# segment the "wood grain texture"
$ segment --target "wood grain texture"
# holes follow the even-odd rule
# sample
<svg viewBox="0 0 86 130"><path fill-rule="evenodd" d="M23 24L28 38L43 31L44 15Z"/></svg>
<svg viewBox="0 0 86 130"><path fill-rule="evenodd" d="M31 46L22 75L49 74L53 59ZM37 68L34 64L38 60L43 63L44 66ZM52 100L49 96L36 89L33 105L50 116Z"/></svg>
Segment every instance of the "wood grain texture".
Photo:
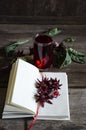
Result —
<svg viewBox="0 0 86 130"><path fill-rule="evenodd" d="M53 0L44 0L40 2L40 0L16 0L18 1L12 0L13 1L9 0L0 0L0 15L3 16L3 15L6 16L6 15L9 16L59 16L57 17L62 16L86 16L86 2L85 0L81 1L83 0L59 0L61 1Z"/></svg>
<svg viewBox="0 0 86 130"><path fill-rule="evenodd" d="M74 63L74 62L67 67L63 69L51 68L47 71L54 71L54 72L58 71L67 72L68 76L69 94L70 109L71 119L70 121L43 121L37 120L35 124L32 129L33 130L57 130L86 130L86 64L82 64ZM9 44L14 41L19 40L30 39L30 43L29 41L26 45L21 46L19 49L23 49L28 51L29 46L33 46L33 43L32 36L35 36L35 34L42 32L46 30L55 27L60 27L58 28L62 29L62 33L58 35L53 37L54 40L58 42L60 42L65 38L71 36L75 37L77 41L71 44L67 44L68 47L71 47L77 50L86 54L86 25L78 26L80 25L70 25L72 26L64 25L28 25L22 24L24 25L17 25L9 24L11 25L4 24L0 24L0 48L4 47L5 45ZM4 120L0 119L0 130L20 130L18 129L26 130L27 126L30 124L31 120L31 119L26 118L28 119L14 119ZM10 70L6 70L2 71L0 69L0 118L3 109L5 98L7 87L7 86L9 75ZM8 60L2 54L0 50L0 68L8 64Z"/></svg>
<svg viewBox="0 0 86 130"><path fill-rule="evenodd" d="M2 15L1 17L0 15L0 24L32 24L39 25L37 24L44 25L44 24L47 25L51 24L56 25L85 25L86 23L86 16L60 16L62 17L58 16L60 17L52 16L6 16Z"/></svg>
<svg viewBox="0 0 86 130"><path fill-rule="evenodd" d="M26 0L16 0L18 1L12 0L13 1L9 0L1 0L0 3L0 15L3 16L3 15L8 16L21 16L32 15L33 13L33 0L28 0L30 1Z"/></svg>
<svg viewBox="0 0 86 130"><path fill-rule="evenodd" d="M80 16L84 15L82 16L86 15L86 11L85 7L86 5L86 1L84 0L83 1L83 2L80 0L69 0L71 1L67 0L63 0L57 1L58 0L53 0L47 1L49 0L43 0L41 3L40 0L35 0L34 2L35 4L34 9L35 17L36 15L43 16L58 16L56 17L63 16Z"/></svg>
<svg viewBox="0 0 86 130"><path fill-rule="evenodd" d="M40 2L40 0L16 0L18 1L12 0L0 0L0 23L10 23L8 24L15 23L13 24L18 23L16 24L20 23L39 24L71 24L86 24L86 0L53 0L44 0Z"/></svg>
<svg viewBox="0 0 86 130"><path fill-rule="evenodd" d="M33 42L32 37L36 35L35 34L39 33L51 28L56 27L60 27L58 28L62 29L62 33L52 38L56 41L59 42L60 42L64 39L68 37L73 37L77 40L73 43L69 44L67 44L68 47L72 47L72 48L77 50L78 51L82 52L86 54L86 25L80 26L73 25L71 26L63 25L65 26L51 25L40 25L34 26L36 25L0 25L0 46L1 48L6 45L11 43L17 40L27 39L29 40L30 38L30 43L29 41L26 45L22 45L20 48L20 50L24 49L27 53L29 50L29 46L32 46L33 44ZM69 79L69 87L75 87L75 86L80 88L81 87L86 87L86 82L85 78L86 74L86 64L82 64L74 63L72 62L67 68L59 70L54 68L53 70L53 68L49 71L66 71L68 75ZM5 73L7 74L3 77L1 76L0 81L2 87L4 82L5 85L7 83L8 76L8 73L6 72L1 72L0 75L3 75ZM0 66L5 66L7 64L7 60L5 59L1 56L1 59ZM6 83L5 82L6 80Z"/></svg>

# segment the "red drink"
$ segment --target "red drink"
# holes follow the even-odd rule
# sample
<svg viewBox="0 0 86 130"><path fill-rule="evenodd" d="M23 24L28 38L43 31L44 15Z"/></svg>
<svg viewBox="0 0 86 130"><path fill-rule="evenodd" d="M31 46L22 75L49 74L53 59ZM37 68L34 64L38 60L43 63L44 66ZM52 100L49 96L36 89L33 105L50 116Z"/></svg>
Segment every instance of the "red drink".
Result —
<svg viewBox="0 0 86 130"><path fill-rule="evenodd" d="M38 35L35 37L34 48L34 62L35 66L36 66L41 69L44 69L50 67L51 63L52 65L53 55L53 41L51 37L46 35Z"/></svg>

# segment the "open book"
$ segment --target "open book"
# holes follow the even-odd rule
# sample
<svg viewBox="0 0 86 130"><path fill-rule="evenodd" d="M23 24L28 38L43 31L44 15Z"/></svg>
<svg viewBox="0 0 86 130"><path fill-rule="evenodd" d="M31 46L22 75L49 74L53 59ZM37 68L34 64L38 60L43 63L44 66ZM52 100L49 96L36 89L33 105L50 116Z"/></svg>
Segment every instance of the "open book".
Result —
<svg viewBox="0 0 86 130"><path fill-rule="evenodd" d="M70 118L69 105L68 90L68 86L67 75L66 73L52 72L39 72L39 69L33 65L27 62L22 60L23 59L17 59L15 63L12 66L12 68L10 74L9 80L8 87L7 91L5 104L2 116L2 118L14 118L29 117L33 117L36 113L37 107L37 103L35 100L34 96L36 93L36 89L35 84L37 80L38 79L42 80L42 75L49 77L55 78L59 79L62 85L60 91L59 89L60 96L59 96L51 101L54 103L52 104L45 103L44 107L40 107L39 112L38 119L58 120L69 120Z"/></svg>

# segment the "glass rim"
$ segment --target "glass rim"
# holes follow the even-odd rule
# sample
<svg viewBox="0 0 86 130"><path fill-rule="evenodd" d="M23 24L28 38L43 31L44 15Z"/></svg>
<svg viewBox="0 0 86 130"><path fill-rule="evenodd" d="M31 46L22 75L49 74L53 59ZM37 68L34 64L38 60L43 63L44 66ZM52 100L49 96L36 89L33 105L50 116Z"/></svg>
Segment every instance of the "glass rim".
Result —
<svg viewBox="0 0 86 130"><path fill-rule="evenodd" d="M53 40L52 39L49 35L43 34L36 34L35 39L34 39L36 44L44 45L45 46L51 44L52 44ZM42 43L43 38L45 38L45 39Z"/></svg>

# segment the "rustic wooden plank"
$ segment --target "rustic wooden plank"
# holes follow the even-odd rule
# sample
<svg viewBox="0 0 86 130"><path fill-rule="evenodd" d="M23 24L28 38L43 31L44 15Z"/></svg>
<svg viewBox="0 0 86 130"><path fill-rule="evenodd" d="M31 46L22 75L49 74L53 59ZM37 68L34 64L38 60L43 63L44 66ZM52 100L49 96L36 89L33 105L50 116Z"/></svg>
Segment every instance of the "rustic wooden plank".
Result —
<svg viewBox="0 0 86 130"><path fill-rule="evenodd" d="M33 33L36 32L36 33L41 31L45 31L45 30L50 28L57 27L62 28L60 29L64 30L65 33L63 34L67 33L67 34L72 32L73 34L80 35L78 34L82 35L82 32L85 33L86 36L85 30L86 32L86 24L84 25L68 25L64 24L64 25L59 24L61 25L56 24L56 25L51 24L45 25L46 24L40 25L41 24L34 25L36 24L29 24L31 25L27 24L0 24L0 34L3 33L31 33L29 32ZM68 31L69 29L69 33Z"/></svg>
<svg viewBox="0 0 86 130"><path fill-rule="evenodd" d="M74 1L76 0L67 1L69 0L59 0L61 1L53 0L48 1L44 0L40 2L40 0L28 0L22 1L24 0L17 0L15 3L15 0L11 1L12 0L1 0L0 3L0 23L18 23L16 24L21 23L38 24L72 24L86 24L86 8L85 10L86 5L86 1L84 0L82 1L78 0Z"/></svg>
<svg viewBox="0 0 86 130"><path fill-rule="evenodd" d="M0 3L0 15L3 16L3 15L8 16L17 16L15 15L20 16L33 15L33 0L27 0L29 1L25 0L26 1L20 0L17 1L13 0L14 1L8 0L3 0L5 1L1 0Z"/></svg>
<svg viewBox="0 0 86 130"><path fill-rule="evenodd" d="M40 0L35 0L34 3L35 4L34 9L35 7L34 11L35 17L36 15L41 16L58 16L56 17L63 16L80 16L84 15L82 16L86 15L85 7L86 5L86 1L84 0L82 1L84 2L77 0L76 1L74 0L70 1L66 0L62 1L62 0L61 1L53 0L49 1L43 0L41 3Z"/></svg>
<svg viewBox="0 0 86 130"><path fill-rule="evenodd" d="M48 1L44 0L40 2L40 0L28 0L22 1L24 0L19 0L15 2L15 0L11 1L12 0L1 0L0 3L0 15L3 16L1 15L10 16L40 16L38 15L43 16L59 16L57 17L62 16L83 16L81 15L85 16L86 15L86 11L85 9L86 5L86 1L84 0L83 1L83 2L79 0L74 0L70 1L66 0L62 1L63 0L59 1L55 0Z"/></svg>
<svg viewBox="0 0 86 130"><path fill-rule="evenodd" d="M2 47L14 41L19 40L26 39L30 39L30 42L27 44L21 47L23 49L27 51L28 53L29 49L29 45L33 44L33 39L32 41L33 36L37 33L42 32L50 28L54 27L58 27L62 29L64 31L59 35L55 36L53 39L58 42L60 42L65 38L71 36L75 38L76 38L76 42L75 42L71 44L66 45L70 47L71 47L77 50L78 51L86 53L86 25L81 26L71 25L73 26L63 25L59 25L61 26L55 25L47 25L49 26L43 25L25 25L11 25L3 24L5 25L0 25L0 47ZM63 71L67 72L68 75L69 87L72 87L77 86L77 88L80 87L86 87L86 79L85 81L86 73L86 64L71 63L68 67L67 67L63 69L54 69L56 68L49 70L52 71ZM7 70L4 72L0 71L0 86L3 87L3 86L6 87L7 85L8 78L9 74L8 74ZM0 55L0 67L5 65L7 64L7 60L2 58Z"/></svg>
<svg viewBox="0 0 86 130"><path fill-rule="evenodd" d="M53 25L51 24L55 25L59 24L57 25L65 25L63 24L68 25L86 25L86 16L82 16L84 15L80 16L64 16L60 17L59 15L59 17L53 16L0 16L0 24L32 24L39 25L37 24L44 25L44 24L47 25L51 25L49 24Z"/></svg>
<svg viewBox="0 0 86 130"><path fill-rule="evenodd" d="M69 44L70 47L75 47L75 48L85 52L86 46L85 42L86 40L86 25L79 26L73 25L75 26L71 25L73 26L63 25L65 26L59 25L47 25L49 26L43 25L6 25L8 24L2 25L1 23L0 28L0 47L6 45L4 44L8 44L13 41L20 39L27 39L25 38L29 39L32 35L33 36L37 33L43 32L44 31L50 28L58 27L59 28L63 31L62 32L59 36L55 36L54 39L55 40L58 42L61 42L63 39L68 37L71 36L75 38L76 38L76 42L72 44Z"/></svg>
<svg viewBox="0 0 86 130"><path fill-rule="evenodd" d="M47 25L49 26L43 25L11 25L13 24L9 25L6 24L2 25L0 23L0 47L2 47L14 41L19 40L26 39L30 39L30 42L20 47L21 51L22 49L28 52L29 50L29 45L33 46L33 42L32 38L36 35L34 34L42 32L50 28L57 27L58 27L63 30L61 34L58 35L53 38L55 41L60 42L67 37L71 36L75 38L76 38L76 42L75 42L71 44L67 44L67 46L71 47L81 52L86 53L86 25L79 26L74 25L70 26L66 25ZM69 83L69 87L74 87L76 86L77 88L84 87L82 88L86 87L86 79L85 81L86 73L86 64L83 64L73 63L69 65L69 66L64 69L51 68L50 71L63 71L67 72L68 76ZM4 87L3 86L3 83L6 88L7 84L8 78L9 75L7 71L3 72L0 72L0 86ZM5 66L7 63L7 59L6 59L1 56L0 57L0 67L3 66Z"/></svg>
<svg viewBox="0 0 86 130"><path fill-rule="evenodd" d="M74 130L85 130L86 128L86 88L84 89L69 89L69 93L70 109L70 114L71 118L70 121L43 121L37 120L35 124L32 129L33 130L41 129L42 130L46 130L44 129L48 130L50 128L52 130L58 129L59 130L67 129L69 130L73 129ZM23 130L25 130L26 126L30 124L31 120L27 119L23 120L24 119L17 119L1 120L0 118L0 129L10 130L14 129L12 130L19 130L21 128ZM4 103L4 97L6 93L6 89L2 88L0 88L0 106ZM2 108L0 107L0 111L1 111Z"/></svg>

